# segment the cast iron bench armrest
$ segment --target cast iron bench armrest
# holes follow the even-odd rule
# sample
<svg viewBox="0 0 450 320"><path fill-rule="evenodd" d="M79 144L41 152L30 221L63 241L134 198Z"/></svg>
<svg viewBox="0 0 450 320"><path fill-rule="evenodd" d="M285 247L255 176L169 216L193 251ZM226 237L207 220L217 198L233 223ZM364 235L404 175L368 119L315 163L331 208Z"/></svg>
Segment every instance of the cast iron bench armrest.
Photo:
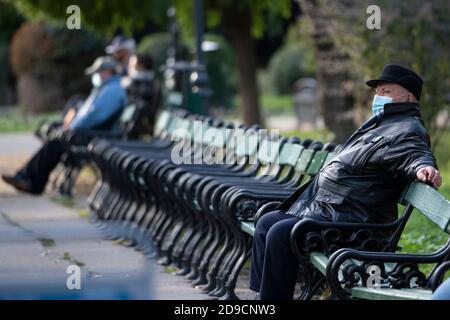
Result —
<svg viewBox="0 0 450 320"><path fill-rule="evenodd" d="M364 251L346 248L338 250L330 256L326 271L326 276L332 290L337 296L344 299L349 297L349 292L342 288L339 278L339 271L341 267L347 260L358 261L364 263L363 268L353 265L353 269L348 269L347 280L345 284L348 287L352 287L356 283L350 283L349 278L358 274L364 282L366 278L365 272L369 266L378 266L381 271L380 276L384 279L388 279L392 286L398 289L410 289L412 279L415 279L417 285L434 290L438 285L440 281L433 281L433 279L442 280L442 273L449 269L449 265L445 262L441 265L446 268L436 268L430 277L431 281L427 284L426 277L418 268L417 264L433 264L440 263L448 257L450 250L450 241L435 252L427 254L418 254L387 252L382 252ZM391 263L389 274L385 272L384 264ZM402 272L407 268L408 272Z"/></svg>
<svg viewBox="0 0 450 320"><path fill-rule="evenodd" d="M298 222L291 231L291 247L294 254L298 259L304 259L305 255L311 252L324 252L328 255L341 248L353 248L380 251L394 251L398 248L396 243L390 243L390 236L398 227L402 222L402 217L393 222L384 224L366 223L342 223L318 221L313 219L305 218ZM383 233L387 233L385 237Z"/></svg>

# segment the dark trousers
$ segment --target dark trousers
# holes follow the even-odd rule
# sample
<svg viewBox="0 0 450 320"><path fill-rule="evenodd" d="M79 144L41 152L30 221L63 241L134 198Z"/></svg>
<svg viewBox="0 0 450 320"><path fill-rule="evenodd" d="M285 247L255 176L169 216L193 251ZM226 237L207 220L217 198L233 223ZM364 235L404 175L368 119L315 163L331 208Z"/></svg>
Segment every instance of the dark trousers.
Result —
<svg viewBox="0 0 450 320"><path fill-rule="evenodd" d="M291 251L290 240L290 234L293 227L301 218L287 214L283 211L278 210L264 214L257 223L253 239L252 260L250 278L250 289L260 293L261 299L266 300L271 299L292 300L297 276L298 266L296 259Z"/></svg>
<svg viewBox="0 0 450 320"><path fill-rule="evenodd" d="M59 140L55 139L44 143L40 150L34 155L20 172L31 180L32 186L32 192L38 194L42 193L44 190L50 174L51 172L56 166L60 161L65 151L63 143Z"/></svg>

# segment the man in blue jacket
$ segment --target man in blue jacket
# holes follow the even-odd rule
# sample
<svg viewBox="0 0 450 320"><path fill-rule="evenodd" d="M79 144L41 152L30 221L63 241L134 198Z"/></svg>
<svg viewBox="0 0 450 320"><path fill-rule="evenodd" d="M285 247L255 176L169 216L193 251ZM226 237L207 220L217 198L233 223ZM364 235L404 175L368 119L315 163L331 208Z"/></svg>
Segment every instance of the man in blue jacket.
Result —
<svg viewBox="0 0 450 320"><path fill-rule="evenodd" d="M102 128L124 108L127 102L126 91L120 86L120 77L116 74L117 62L111 57L106 56L97 58L92 66L86 69L86 75L91 76L93 88L89 96L84 103L78 110L72 109L67 112L61 128L62 131L71 131L79 134L83 134L83 130ZM59 162L66 149L60 138L53 138L46 142L41 148L23 168L14 176L2 175L3 180L7 183L15 187L17 190L34 194L40 194L44 191L49 175Z"/></svg>

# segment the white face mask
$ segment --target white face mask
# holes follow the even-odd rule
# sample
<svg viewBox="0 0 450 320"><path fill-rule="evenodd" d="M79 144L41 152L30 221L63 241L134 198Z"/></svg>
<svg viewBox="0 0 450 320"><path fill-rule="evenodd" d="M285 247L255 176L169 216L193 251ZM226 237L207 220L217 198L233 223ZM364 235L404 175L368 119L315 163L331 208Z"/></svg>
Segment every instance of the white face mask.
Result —
<svg viewBox="0 0 450 320"><path fill-rule="evenodd" d="M96 73L92 75L91 80L92 83L94 87L100 87L102 83L102 79L99 73Z"/></svg>

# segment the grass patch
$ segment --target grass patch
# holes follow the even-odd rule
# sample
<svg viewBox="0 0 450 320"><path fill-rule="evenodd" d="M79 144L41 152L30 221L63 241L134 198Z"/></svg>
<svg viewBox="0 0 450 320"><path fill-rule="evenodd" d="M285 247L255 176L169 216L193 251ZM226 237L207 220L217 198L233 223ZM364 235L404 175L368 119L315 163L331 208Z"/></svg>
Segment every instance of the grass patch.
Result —
<svg viewBox="0 0 450 320"><path fill-rule="evenodd" d="M81 267L85 266L85 263L82 262L72 257L71 256L69 252L64 252L62 259L78 266Z"/></svg>
<svg viewBox="0 0 450 320"><path fill-rule="evenodd" d="M41 244L43 247L47 248L51 247L55 245L55 240L47 238L38 238L38 240Z"/></svg>
<svg viewBox="0 0 450 320"><path fill-rule="evenodd" d="M124 239L116 239L118 240L113 240L112 242L118 245L125 246L129 246L132 242L130 240Z"/></svg>
<svg viewBox="0 0 450 320"><path fill-rule="evenodd" d="M89 216L89 210L85 209L79 209L78 212L80 217L83 218L88 218Z"/></svg>
<svg viewBox="0 0 450 320"><path fill-rule="evenodd" d="M37 129L39 125L45 121L58 119L60 113L56 112L33 115L29 114L25 114L21 112L16 107L9 111L3 111L0 109L1 114L0 117L0 133L5 133L28 132L33 131Z"/></svg>
<svg viewBox="0 0 450 320"><path fill-rule="evenodd" d="M272 95L266 94L261 97L261 107L264 114L268 115L272 115L287 114L291 115L295 114L294 105L294 99L293 95Z"/></svg>
<svg viewBox="0 0 450 320"><path fill-rule="evenodd" d="M165 269L163 270L167 273L171 273L169 274L175 273L178 269L176 267L172 266L167 266L163 268Z"/></svg>
<svg viewBox="0 0 450 320"><path fill-rule="evenodd" d="M70 208L74 208L75 206L75 201L72 197L66 196L56 196L52 197L52 200L66 207Z"/></svg>
<svg viewBox="0 0 450 320"><path fill-rule="evenodd" d="M317 128L318 129L304 130L303 130L281 131L281 135L289 137L294 136L298 137L303 140L303 139L307 138L324 142L331 141L332 139L332 135L329 131L325 129L321 129Z"/></svg>
<svg viewBox="0 0 450 320"><path fill-rule="evenodd" d="M71 259L70 253L68 252L64 252L62 259L68 261L72 260Z"/></svg>
<svg viewBox="0 0 450 320"><path fill-rule="evenodd" d="M261 112L266 116L271 116L283 114L286 115L295 115L294 104L294 97L291 95L281 95L267 94L263 94L260 98ZM232 106L232 111L236 113L240 110L242 110L242 101L240 96L236 95L233 99Z"/></svg>

